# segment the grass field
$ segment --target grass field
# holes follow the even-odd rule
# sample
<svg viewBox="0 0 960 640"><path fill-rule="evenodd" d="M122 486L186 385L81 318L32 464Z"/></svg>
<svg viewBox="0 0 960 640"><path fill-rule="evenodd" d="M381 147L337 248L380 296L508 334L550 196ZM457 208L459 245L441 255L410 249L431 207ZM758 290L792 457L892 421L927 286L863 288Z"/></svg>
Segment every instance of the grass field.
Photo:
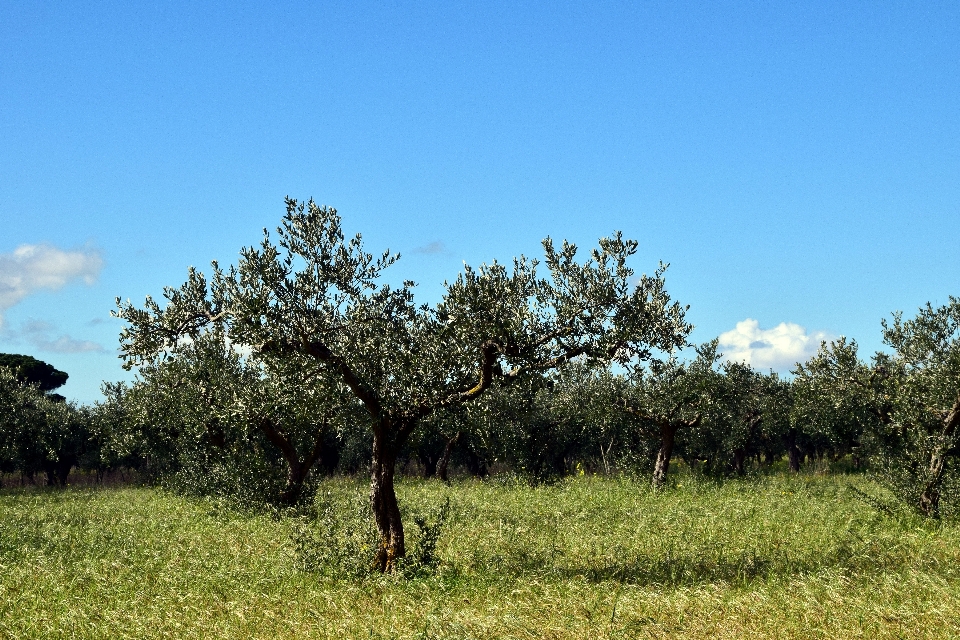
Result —
<svg viewBox="0 0 960 640"><path fill-rule="evenodd" d="M839 475L778 475L717 483L680 475L669 490L656 494L637 481L579 477L557 485L534 487L503 481L441 483L406 480L399 487L401 502L412 510L451 501L451 515L439 543L440 563L434 575L416 578L374 577L363 580L338 580L298 569L294 519L245 514L202 500L190 500L151 488L7 490L0 493L0 636L12 638L645 638L705 637L960 638L960 522L926 522L906 513L883 513L856 496L850 485L872 494L878 490L862 477ZM349 479L327 482L325 491L346 493L364 489Z"/></svg>

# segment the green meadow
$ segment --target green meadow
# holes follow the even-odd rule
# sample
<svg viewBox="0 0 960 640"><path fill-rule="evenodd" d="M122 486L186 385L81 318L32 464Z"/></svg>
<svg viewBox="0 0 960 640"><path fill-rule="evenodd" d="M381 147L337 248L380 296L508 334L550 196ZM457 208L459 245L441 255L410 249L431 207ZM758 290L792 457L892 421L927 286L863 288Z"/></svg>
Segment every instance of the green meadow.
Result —
<svg viewBox="0 0 960 640"><path fill-rule="evenodd" d="M0 638L818 638L960 638L960 527L955 520L932 521L883 507L881 490L859 474L777 474L716 483L680 472L665 491L654 492L642 481L581 476L552 485L534 486L508 480L438 482L406 479L397 487L402 507L409 512L432 509L449 498L451 511L438 541L436 569L417 576L339 577L305 569L298 533L311 526L309 518L246 512L206 499L188 499L151 487L7 489L0 493ZM357 479L326 480L319 495L355 495L367 491ZM417 527L408 525L409 544L416 543Z"/></svg>

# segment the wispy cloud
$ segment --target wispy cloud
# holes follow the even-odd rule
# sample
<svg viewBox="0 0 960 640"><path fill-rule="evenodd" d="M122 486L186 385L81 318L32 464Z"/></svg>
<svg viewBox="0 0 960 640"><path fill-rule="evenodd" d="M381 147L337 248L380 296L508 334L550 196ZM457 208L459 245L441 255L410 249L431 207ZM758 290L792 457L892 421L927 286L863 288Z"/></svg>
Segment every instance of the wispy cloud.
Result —
<svg viewBox="0 0 960 640"><path fill-rule="evenodd" d="M104 347L97 343L90 341L74 339L66 335L62 335L53 340L41 339L34 340L34 345L42 351L57 353L71 353L100 352L105 351Z"/></svg>
<svg viewBox="0 0 960 640"><path fill-rule="evenodd" d="M0 254L0 323L2 323L3 312L14 306L33 293L40 290L58 290L70 282L79 280L89 285L95 282L103 266L103 259L98 251L91 249L65 251L48 244L25 245L18 246L12 253Z"/></svg>
<svg viewBox="0 0 960 640"><path fill-rule="evenodd" d="M411 253L418 254L425 254L429 255L446 254L450 252L442 241L434 241L424 245L413 249Z"/></svg>
<svg viewBox="0 0 960 640"><path fill-rule="evenodd" d="M57 334L57 328L53 325L44 321L32 319L25 322L17 329L7 328L1 332L4 340L15 342L26 342L36 349L41 351L64 354L73 353L100 352L105 351L103 346L93 341L76 339L64 333Z"/></svg>
<svg viewBox="0 0 960 640"><path fill-rule="evenodd" d="M722 333L719 337L719 348L727 360L745 362L759 369L788 369L798 362L803 362L816 352L821 342L833 338L828 333L820 331L808 333L806 329L798 324L785 322L769 329L761 329L757 320L748 318L736 324L735 329Z"/></svg>

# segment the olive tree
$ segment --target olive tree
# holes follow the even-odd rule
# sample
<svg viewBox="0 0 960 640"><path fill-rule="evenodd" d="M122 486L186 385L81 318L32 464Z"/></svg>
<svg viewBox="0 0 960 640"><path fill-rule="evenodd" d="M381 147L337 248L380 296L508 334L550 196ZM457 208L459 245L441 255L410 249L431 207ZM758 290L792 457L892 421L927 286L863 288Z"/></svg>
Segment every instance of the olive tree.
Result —
<svg viewBox="0 0 960 640"><path fill-rule="evenodd" d="M0 367L0 454L4 470L19 472L33 481L37 473L45 473L48 485L65 485L70 472L89 447L90 412L86 408L50 397L39 384L22 382L9 368Z"/></svg>
<svg viewBox="0 0 960 640"><path fill-rule="evenodd" d="M464 410L464 434L482 443L489 462L505 467L535 482L554 480L571 472L580 464L580 468L605 454L601 447L607 436L606 415L610 409L604 402L608 385L602 382L606 369L597 369L582 362L576 362L548 375L532 375L504 387L494 388Z"/></svg>
<svg viewBox="0 0 960 640"><path fill-rule="evenodd" d="M540 276L539 261L520 256L509 266L495 261L475 269L468 266L446 287L441 300L433 305L416 304L410 280L394 287L383 281L383 272L400 257L387 251L377 257L365 251L359 234L347 240L335 209L289 199L275 242L266 230L261 245L242 249L238 264L225 270L213 262L210 280L192 267L183 286L164 289L165 306L148 297L143 308L119 301L117 315L129 323L120 336L126 367L143 365L217 324L233 344L248 351L252 359L279 358L303 370L336 377L365 410L372 439L371 502L381 541L376 563L382 571L391 571L405 552L404 533L394 487L397 455L424 418L438 410L476 400L494 385L507 384L533 372L545 372L580 358L588 362L628 361L682 345L692 327L685 320L685 308L670 299L664 284L662 264L652 276L636 277L628 262L638 245L617 235L602 239L586 261L577 262L577 247L565 242L557 249L549 238L543 242L546 277Z"/></svg>
<svg viewBox="0 0 960 640"><path fill-rule="evenodd" d="M887 422L900 435L904 462L915 478L917 495L915 505L921 513L931 517L939 517L942 493L947 471L955 462L960 424L960 298L950 297L948 304L935 308L929 303L920 309L914 318L905 321L901 313L895 313L891 322L883 321L883 341L894 350L893 363L902 376L897 387L891 419Z"/></svg>
<svg viewBox="0 0 960 640"><path fill-rule="evenodd" d="M16 376L13 370L0 366L0 466L0 472L24 471L23 463L24 457L24 444L22 434L35 432L45 417L40 406L43 393L34 385L26 384Z"/></svg>
<svg viewBox="0 0 960 640"><path fill-rule="evenodd" d="M856 341L842 337L834 341L822 342L817 353L804 363L798 363L793 372L794 403L791 412L791 428L786 434L791 469L798 472L800 465L800 440L808 441L815 446L827 446L837 455L853 453L858 465L861 460L864 436L875 435L881 424L890 424L892 408L890 366L883 364L887 360L883 355L872 366L860 360Z"/></svg>
<svg viewBox="0 0 960 640"><path fill-rule="evenodd" d="M960 424L960 299L951 297L948 304L936 308L928 303L911 319L904 319L902 313L894 313L892 321L883 321L883 340L892 353L876 353L869 364L858 359L856 342L842 340L822 345L819 353L796 370L797 403L793 414L814 430L835 432L838 438L853 439L858 431L880 478L903 500L925 516L936 517L940 514L944 485L955 481L950 472L956 463L958 431Z"/></svg>
<svg viewBox="0 0 960 640"><path fill-rule="evenodd" d="M741 476L745 473L747 459L765 454L769 463L782 452L780 442L789 425L789 411L792 399L790 385L773 372L765 374L754 369L747 362L728 362L723 364L711 387L706 419L695 442L688 443L688 447L699 449L698 455L709 460L714 471L724 473L731 471Z"/></svg>
<svg viewBox="0 0 960 640"><path fill-rule="evenodd" d="M648 439L655 442L657 451L652 478L652 486L657 490L665 485L677 437L678 431L695 428L701 423L717 374L713 368L718 358L716 340L697 347L697 356L692 361L686 362L673 355L664 360L654 359L646 366L633 366L629 375L623 382L622 389L621 409L635 418L635 426Z"/></svg>
<svg viewBox="0 0 960 640"><path fill-rule="evenodd" d="M150 460L152 472L198 493L219 493L246 500L291 505L299 501L309 476L329 448L343 422L355 418L359 405L340 386L340 381L321 372L305 370L284 359L269 357L254 359L243 356L226 338L217 325L140 368L138 379L124 394L126 426L118 432L126 435L127 448L139 449L141 456Z"/></svg>

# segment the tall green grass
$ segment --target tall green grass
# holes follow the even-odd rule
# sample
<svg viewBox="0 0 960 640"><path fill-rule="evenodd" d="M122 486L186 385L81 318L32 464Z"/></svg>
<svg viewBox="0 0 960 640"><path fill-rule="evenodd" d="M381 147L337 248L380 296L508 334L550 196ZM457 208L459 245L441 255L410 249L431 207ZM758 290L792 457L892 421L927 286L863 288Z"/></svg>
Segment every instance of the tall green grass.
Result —
<svg viewBox="0 0 960 640"><path fill-rule="evenodd" d="M414 578L373 576L363 579L341 579L299 569L297 531L303 520L237 512L213 501L188 500L150 488L10 491L0 492L0 636L14 638L274 638L547 638L726 637L960 638L960 522L927 522L908 513L879 511L850 487L874 496L880 490L858 476L779 475L718 483L681 475L667 491L652 493L644 482L583 477L535 488L515 481L464 481L449 487L437 482L404 480L398 488L406 512L427 512L450 498L450 516L438 544L439 562L433 574ZM322 490L346 496L366 490L356 480L327 481Z"/></svg>

